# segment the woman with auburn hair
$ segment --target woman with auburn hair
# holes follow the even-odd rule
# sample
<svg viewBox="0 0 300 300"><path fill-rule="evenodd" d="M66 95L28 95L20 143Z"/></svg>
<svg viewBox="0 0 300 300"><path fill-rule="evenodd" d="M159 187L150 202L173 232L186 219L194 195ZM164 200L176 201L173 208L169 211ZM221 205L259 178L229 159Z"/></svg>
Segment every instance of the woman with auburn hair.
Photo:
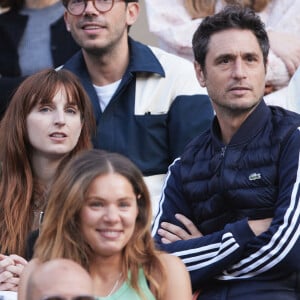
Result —
<svg viewBox="0 0 300 300"><path fill-rule="evenodd" d="M203 18L218 12L225 6L229 4L237 4L251 8L257 13L265 24L267 30L271 48L269 53L268 60L265 95L269 94L266 98L268 104L273 104L285 107L288 109L294 108L294 105L285 100L285 93L283 89L287 86L291 77L300 65L300 19L299 15L300 7L300 1L288 0L166 0L162 1L158 0L145 0L150 31L156 35L158 39L158 43L160 47L170 52L188 59L194 62L194 57L192 47L192 37L201 22ZM281 90L276 94L273 92Z"/></svg>
<svg viewBox="0 0 300 300"><path fill-rule="evenodd" d="M0 290L16 290L20 274L26 261L21 257L25 255L26 240L29 233L38 228L40 216L44 209L47 192L55 172L59 172L69 159L83 150L91 148L91 137L95 127L93 113L90 101L79 81L70 71L47 69L29 77L22 83L14 95L5 115L0 124L0 159L1 163L0 174L0 242L0 275L7 271L6 276L0 276Z"/></svg>
<svg viewBox="0 0 300 300"><path fill-rule="evenodd" d="M40 263L57 258L65 258L73 260L86 268L90 273L94 283L94 293L98 299L162 300L191 299L192 295L189 276L184 265L177 257L159 252L155 249L150 230L152 215L151 203L148 191L140 171L130 160L119 154L96 150L90 150L80 154L70 161L63 170L56 178L50 191L44 220L41 228L40 235L35 246L34 258L26 267L22 275L19 293L19 300L25 299L26 291L26 283L30 275Z"/></svg>

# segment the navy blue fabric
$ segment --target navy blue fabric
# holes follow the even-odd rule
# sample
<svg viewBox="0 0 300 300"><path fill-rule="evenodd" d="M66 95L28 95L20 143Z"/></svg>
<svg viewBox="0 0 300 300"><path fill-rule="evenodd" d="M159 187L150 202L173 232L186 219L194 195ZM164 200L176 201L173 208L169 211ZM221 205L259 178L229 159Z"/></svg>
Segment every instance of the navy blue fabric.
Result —
<svg viewBox="0 0 300 300"><path fill-rule="evenodd" d="M298 274L300 267L299 253L300 249L300 181L299 177L300 131L300 116L278 107L268 107L262 100L253 113L247 118L228 145L224 145L220 136L220 131L216 117L213 123L211 129L192 141L186 148L181 158L174 161L169 170L158 212L153 223L153 234L157 244L162 249L180 257L186 265L190 273L194 289L212 288L206 299L242 299L242 296L234 296L239 290L239 283L244 285L243 299L251 299L244 297L248 291L247 286L248 281L255 286L255 282L266 282L266 285L262 284L263 294L269 295L267 286L272 286L273 281L283 284L282 294L286 293L286 299L295 299L295 288L298 277L290 279L287 286L283 280L292 274ZM161 222L166 221L184 227L175 217L175 213L182 213L194 223L202 233L203 237L166 244L162 243L158 232ZM272 223L267 231L258 236L253 235L247 221L265 218L272 218ZM227 293L230 286L230 297L220 296ZM214 291L218 296L213 298Z"/></svg>
<svg viewBox="0 0 300 300"><path fill-rule="evenodd" d="M251 280L245 281L223 282L216 282L212 285L206 288L204 287L200 294L198 298L200 300L270 300L300 300L299 277L298 279L299 274L293 273L282 278L276 279L269 281L261 280L263 281Z"/></svg>
<svg viewBox="0 0 300 300"><path fill-rule="evenodd" d="M140 73L165 77L165 72L158 59L153 53L150 48L129 38L130 54L130 62L119 86L103 113L100 108L97 95L91 81L81 52L72 57L64 66L78 76L89 95L93 105L97 124L97 134L94 140L94 147L120 153L130 158L141 170L145 176L160 174L165 174L169 165L175 157L182 153L185 146L193 137L209 128L213 115L213 111L208 95L181 95L175 98L168 112L160 114L153 114L135 115L135 101L136 79ZM169 102L169 98L160 100ZM144 80L148 80L146 75Z"/></svg>

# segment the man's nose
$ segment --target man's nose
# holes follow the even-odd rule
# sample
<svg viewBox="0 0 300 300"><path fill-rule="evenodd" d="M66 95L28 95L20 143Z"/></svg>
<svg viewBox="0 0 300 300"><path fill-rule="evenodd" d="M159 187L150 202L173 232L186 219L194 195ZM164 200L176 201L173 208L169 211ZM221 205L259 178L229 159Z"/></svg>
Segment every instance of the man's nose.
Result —
<svg viewBox="0 0 300 300"><path fill-rule="evenodd" d="M239 78L237 79L245 78L246 76L246 71L244 63L242 59L238 58L239 59L236 59L233 65L233 68L232 73L234 78Z"/></svg>
<svg viewBox="0 0 300 300"><path fill-rule="evenodd" d="M90 0L87 0L86 2L86 6L83 12L83 14L91 14L98 13L98 11L95 7L94 5L94 1Z"/></svg>

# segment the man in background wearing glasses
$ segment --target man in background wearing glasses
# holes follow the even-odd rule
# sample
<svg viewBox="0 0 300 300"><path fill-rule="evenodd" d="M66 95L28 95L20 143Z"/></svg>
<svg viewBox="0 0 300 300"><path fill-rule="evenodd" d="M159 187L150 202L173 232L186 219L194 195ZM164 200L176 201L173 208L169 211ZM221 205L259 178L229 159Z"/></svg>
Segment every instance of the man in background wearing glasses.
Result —
<svg viewBox="0 0 300 300"><path fill-rule="evenodd" d="M143 172L151 194L154 210L155 210L168 166L182 151L187 142L197 134L204 131L208 127L213 116L213 111L205 89L201 89L197 83L192 64L178 57L169 54L157 48L149 47L133 40L129 36L129 27L135 23L139 13L139 2L132 0L95 0L91 1L79 0L62 0L65 7L65 20L68 29L77 43L81 46L82 50L65 63L64 68L69 69L79 77L92 101L97 122L97 133L93 143L95 147L123 154L130 158Z"/></svg>

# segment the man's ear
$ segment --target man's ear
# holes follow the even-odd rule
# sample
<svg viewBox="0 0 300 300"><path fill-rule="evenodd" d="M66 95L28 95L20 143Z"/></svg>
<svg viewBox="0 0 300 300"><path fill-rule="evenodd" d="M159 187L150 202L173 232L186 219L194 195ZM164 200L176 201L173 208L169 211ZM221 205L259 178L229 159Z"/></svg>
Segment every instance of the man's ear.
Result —
<svg viewBox="0 0 300 300"><path fill-rule="evenodd" d="M138 17L140 9L140 6L138 2L131 2L127 3L127 25L129 26L133 25L136 21Z"/></svg>
<svg viewBox="0 0 300 300"><path fill-rule="evenodd" d="M199 83L202 87L206 87L206 83L204 71L201 66L197 61L194 61L194 67L197 79Z"/></svg>
<svg viewBox="0 0 300 300"><path fill-rule="evenodd" d="M67 31L71 32L70 31L70 26L68 20L68 13L66 10L64 13L64 19L66 26Z"/></svg>

